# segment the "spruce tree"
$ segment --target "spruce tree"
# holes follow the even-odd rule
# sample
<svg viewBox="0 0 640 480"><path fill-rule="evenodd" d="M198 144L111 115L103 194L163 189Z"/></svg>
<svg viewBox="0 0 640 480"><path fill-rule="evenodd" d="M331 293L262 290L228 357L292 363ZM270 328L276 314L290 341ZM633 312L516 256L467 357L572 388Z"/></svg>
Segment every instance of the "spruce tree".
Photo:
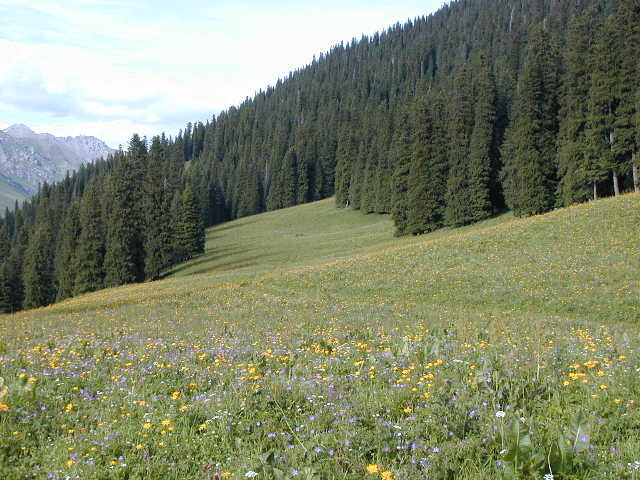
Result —
<svg viewBox="0 0 640 480"><path fill-rule="evenodd" d="M103 288L105 273L104 269L105 239L106 228L100 200L100 191L97 180L93 180L87 186L80 202L79 212L80 234L78 238L75 260L75 268L76 274L73 291L74 295L90 292Z"/></svg>
<svg viewBox="0 0 640 480"><path fill-rule="evenodd" d="M55 255L55 274L57 285L57 289L56 302L70 297L74 294L74 289L77 273L76 269L77 265L76 259L77 249L80 232L79 206L77 201L73 201L69 206L65 214L60 233L60 237Z"/></svg>
<svg viewBox="0 0 640 480"><path fill-rule="evenodd" d="M25 253L23 274L25 294L24 303L24 308L35 308L47 305L53 302L56 294L54 268L54 241L50 216L51 212L47 198L43 197L40 201L35 224L35 229Z"/></svg>
<svg viewBox="0 0 640 480"><path fill-rule="evenodd" d="M518 217L542 213L551 209L555 202L555 193L557 186L556 157L557 121L558 62L555 48L545 30L537 29L528 47L524 71L519 82L517 102L515 106L515 118L508 132L503 150L504 166L502 170L503 185L506 203Z"/></svg>
<svg viewBox="0 0 640 480"><path fill-rule="evenodd" d="M560 102L560 117L557 160L559 180L558 193L558 203L564 206L583 201L592 196L597 198L597 187L598 175L593 176L593 170L589 165L589 158L587 153L585 132L588 112L586 100L588 96L590 83L588 61L593 45L593 29L598 27L597 13L592 10L575 16L569 26L566 46L564 52L564 63L565 69L562 79L562 86Z"/></svg>
<svg viewBox="0 0 640 480"><path fill-rule="evenodd" d="M144 221L142 217L142 202L143 174L146 163L146 146L136 134L131 139L129 150L111 176L112 202L111 214L108 220L107 229L107 241L105 257L105 284L110 287L144 280Z"/></svg>
<svg viewBox="0 0 640 480"><path fill-rule="evenodd" d="M392 162L395 167L393 175L393 203L392 216L396 228L395 235L400 236L409 233L408 229L409 201L408 196L412 141L408 114L404 109L398 113L398 128L395 135L391 152L392 158Z"/></svg>
<svg viewBox="0 0 640 480"><path fill-rule="evenodd" d="M205 238L205 233L201 223L199 208L191 186L187 184L181 195L175 226L174 236L175 250L180 261L185 261L191 259L196 255L204 252Z"/></svg>
<svg viewBox="0 0 640 480"><path fill-rule="evenodd" d="M469 189L469 150L471 133L473 128L473 105L471 80L468 66L465 64L456 78L453 94L450 99L449 130L449 170L447 182L445 217L445 223L449 225L463 225L473 221L471 210L471 193Z"/></svg>
<svg viewBox="0 0 640 480"><path fill-rule="evenodd" d="M165 247L168 243L165 237L168 232L165 226L169 220L169 212L165 210L167 204L164 199L165 191L163 183L162 169L166 153L160 137L153 137L151 145L145 178L143 203L142 207L144 214L145 228L144 232L145 280L157 280L168 262L168 253Z"/></svg>
<svg viewBox="0 0 640 480"><path fill-rule="evenodd" d="M490 216L494 210L491 201L491 169L496 163L494 150L496 111L496 102L495 83L492 74L485 58L481 55L474 83L474 96L476 100L474 125L470 140L469 154L467 172L468 198L468 221L472 222L482 220Z"/></svg>
<svg viewBox="0 0 640 480"><path fill-rule="evenodd" d="M343 130L338 143L336 154L335 186L336 204L340 207L344 207L349 206L349 194L351 186L351 176L352 164L355 154L355 144L350 125L346 125Z"/></svg>

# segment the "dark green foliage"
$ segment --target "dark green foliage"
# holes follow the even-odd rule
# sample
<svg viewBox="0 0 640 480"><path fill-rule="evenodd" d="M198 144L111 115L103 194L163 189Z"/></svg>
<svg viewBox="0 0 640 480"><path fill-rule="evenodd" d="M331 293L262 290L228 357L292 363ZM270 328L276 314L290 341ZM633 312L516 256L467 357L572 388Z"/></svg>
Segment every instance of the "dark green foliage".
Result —
<svg viewBox="0 0 640 480"><path fill-rule="evenodd" d="M36 227L28 245L25 255L23 276L25 297L24 302L24 308L35 308L52 303L55 299L54 252L54 244L53 227L51 223L51 212L47 197L43 197L39 206L36 221Z"/></svg>
<svg viewBox="0 0 640 480"><path fill-rule="evenodd" d="M396 235L403 235L409 233L409 181L411 162L411 137L407 128L402 128L394 141L391 148L392 162L395 166L392 182L393 186L393 204L392 215L396 228ZM409 119L409 115L404 111L399 114L400 122L406 125Z"/></svg>
<svg viewBox="0 0 640 480"><path fill-rule="evenodd" d="M191 187L187 185L182 193L177 211L177 219L175 223L174 242L177 258L181 261L187 260L192 258L196 255L204 252L205 235L201 223L200 213L195 196Z"/></svg>
<svg viewBox="0 0 640 480"><path fill-rule="evenodd" d="M473 104L471 79L468 66L464 65L461 70L456 76L454 89L449 101L450 108L448 125L449 149L449 169L445 199L446 203L444 215L446 225L463 225L469 223L473 220L469 184L469 150L471 134L473 129Z"/></svg>
<svg viewBox="0 0 640 480"><path fill-rule="evenodd" d="M495 141L496 102L495 83L491 72L484 56L479 58L479 64L474 82L474 96L476 100L474 124L470 140L467 174L467 192L469 222L482 220L490 216L493 212L491 189L492 169L497 164L496 153L494 149Z"/></svg>
<svg viewBox="0 0 640 480"><path fill-rule="evenodd" d="M588 98L590 83L588 60L593 48L593 29L598 23L597 13L593 10L574 16L569 26L564 57L565 71L563 75L558 146L558 171L560 179L558 193L558 203L564 206L590 198L594 191L593 185L600 180L600 176L590 167L585 134L588 112L586 99Z"/></svg>
<svg viewBox="0 0 640 480"><path fill-rule="evenodd" d="M60 233L60 238L58 242L58 247L55 256L55 273L57 285L57 289L56 300L62 300L71 297L74 292L75 283L77 272L76 254L78 250L78 244L80 233L80 221L78 201L73 201L65 213Z"/></svg>
<svg viewBox="0 0 640 480"><path fill-rule="evenodd" d="M555 202L555 195L557 184L556 163L556 141L558 125L557 117L558 61L554 46L547 32L542 29L536 30L529 46L523 74L519 84L514 123L509 130L503 152L504 166L502 173L505 198L508 205L518 217L542 213L552 208Z"/></svg>
<svg viewBox="0 0 640 480"><path fill-rule="evenodd" d="M130 142L129 155L125 156L115 170L111 179L111 212L107 222L107 243L104 263L105 267L105 285L110 287L144 280L144 247L141 185L143 184L143 174L145 166L146 146L136 134Z"/></svg>
<svg viewBox="0 0 640 480"><path fill-rule="evenodd" d="M81 233L78 240L75 262L75 268L76 274L74 286L74 295L94 291L103 287L105 274L104 269L105 238L106 228L100 202L100 192L97 182L93 181L88 184L80 204L79 215Z"/></svg>

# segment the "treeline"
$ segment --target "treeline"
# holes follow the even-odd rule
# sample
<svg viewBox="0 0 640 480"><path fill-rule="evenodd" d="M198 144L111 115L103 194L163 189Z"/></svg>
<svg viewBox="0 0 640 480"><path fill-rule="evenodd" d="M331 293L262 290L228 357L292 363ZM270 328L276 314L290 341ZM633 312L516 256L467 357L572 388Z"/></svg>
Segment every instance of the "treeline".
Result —
<svg viewBox="0 0 640 480"><path fill-rule="evenodd" d="M0 312L9 312L46 305L69 297L107 287L158 279L164 270L197 254L204 250L204 231L199 204L193 190L189 173L184 167L184 144L181 138L173 142L162 136L152 138L151 146L134 134L126 152L119 151L112 157L84 166L72 176L54 185L43 185L36 196L20 208L7 212L0 228Z"/></svg>
<svg viewBox="0 0 640 480"><path fill-rule="evenodd" d="M419 234L447 225L460 225L478 221L508 207L518 215L538 214L553 208L637 188L638 115L639 103L640 14L638 0L458 0L429 15L352 43L337 45L312 63L207 122L191 124L172 141L161 140L174 171L165 177L171 191L160 198L141 194L129 200L145 211L146 230L159 232L174 222L166 220L176 196L173 183L179 180L181 191L191 188L203 226L335 195L337 204L364 212L392 213L399 234ZM79 172L61 184L45 188L35 199L7 215L4 228L9 232L9 277L26 283L38 262L26 263L26 251L37 236L39 219L49 216L39 204L42 198L61 196L60 206L51 207L57 242L61 241L55 229L64 224L63 213L84 190L74 187L88 171L101 170L97 196L106 216L117 190L112 185L116 165L137 155L133 143L128 152ZM143 243L144 238L163 244L162 268L184 257L167 247L169 233L150 235L134 229L135 256L127 253L132 272L118 277L122 283L157 277L142 268L157 250ZM137 175L138 186L158 172L142 168ZM120 255L114 250L108 255L105 247L104 269ZM55 292L67 292L56 276L53 283ZM101 285L116 285L105 272ZM155 157L153 142L145 157ZM50 193L64 187L69 194ZM76 256L81 249L69 246Z"/></svg>

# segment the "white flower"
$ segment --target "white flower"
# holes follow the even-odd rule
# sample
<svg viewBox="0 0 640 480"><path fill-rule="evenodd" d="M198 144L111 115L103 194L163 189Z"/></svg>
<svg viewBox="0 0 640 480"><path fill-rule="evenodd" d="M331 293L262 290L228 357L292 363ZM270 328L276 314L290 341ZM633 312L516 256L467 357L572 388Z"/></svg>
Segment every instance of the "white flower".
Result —
<svg viewBox="0 0 640 480"><path fill-rule="evenodd" d="M551 473L543 475L545 476L543 480L554 480L554 475Z"/></svg>
<svg viewBox="0 0 640 480"><path fill-rule="evenodd" d="M503 411L500 410L496 412L495 415L498 418L504 418L506 415L507 414Z"/></svg>
<svg viewBox="0 0 640 480"><path fill-rule="evenodd" d="M251 471L249 471L245 473L245 477L250 478L254 478L258 476L259 474L257 472L253 471L249 470Z"/></svg>

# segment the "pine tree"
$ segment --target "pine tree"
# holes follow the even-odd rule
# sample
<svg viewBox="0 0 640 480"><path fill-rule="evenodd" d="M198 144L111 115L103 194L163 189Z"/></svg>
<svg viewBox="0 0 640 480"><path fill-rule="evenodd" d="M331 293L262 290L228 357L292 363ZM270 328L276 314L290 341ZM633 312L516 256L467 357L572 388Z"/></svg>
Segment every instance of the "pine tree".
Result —
<svg viewBox="0 0 640 480"><path fill-rule="evenodd" d="M145 229L144 233L145 275L145 280L157 280L168 262L166 246L169 241L164 237L169 233L165 226L169 220L169 212L165 210L167 204L164 199L165 191L163 183L162 169L165 159L165 149L160 137L154 137L151 144L144 186L144 195L142 208L144 213Z"/></svg>
<svg viewBox="0 0 640 480"><path fill-rule="evenodd" d="M51 221L51 210L48 203L48 198L41 197L35 224L35 230L31 238L25 254L23 275L25 292L24 308L35 308L47 305L54 301L56 292L53 260L54 256L54 242Z"/></svg>
<svg viewBox="0 0 640 480"><path fill-rule="evenodd" d="M422 98L417 101L414 116L414 133L410 172L408 183L408 197L407 232L415 235L435 230L443 225L448 162L446 144L446 133L443 120L437 113L440 108L439 101L434 98Z"/></svg>
<svg viewBox="0 0 640 480"><path fill-rule="evenodd" d="M76 274L73 291L74 295L90 292L103 288L105 273L104 269L105 239L106 228L100 200L100 191L97 180L93 180L87 186L80 202L79 213L80 233L75 254L75 268Z"/></svg>
<svg viewBox="0 0 640 480"><path fill-rule="evenodd" d="M112 210L107 226L107 241L104 265L106 273L105 282L106 286L115 286L144 280L144 221L142 217L142 204L143 174L146 163L146 144L135 134L131 140L129 150L114 172L111 179L112 197Z"/></svg>
<svg viewBox="0 0 640 480"><path fill-rule="evenodd" d="M471 79L468 67L466 64L457 77L452 97L450 101L451 109L449 121L449 172L447 182L445 217L445 223L449 225L463 225L472 221L471 204L469 185L469 161L468 163L470 139L473 126L473 108Z"/></svg>
<svg viewBox="0 0 640 480"><path fill-rule="evenodd" d="M80 230L80 223L78 202L74 201L69 206L65 214L60 233L60 237L55 255L55 276L57 284L57 289L56 302L71 297L74 291L75 280L77 275L76 266L77 268L76 255Z"/></svg>
<svg viewBox="0 0 640 480"><path fill-rule="evenodd" d="M336 204L340 207L345 207L349 205L349 195L351 184L351 163L355 154L355 148L354 139L350 126L345 126L337 146L336 159L335 184Z"/></svg>
<svg viewBox="0 0 640 480"><path fill-rule="evenodd" d="M478 221L489 217L493 211L491 200L491 188L492 166L496 165L495 153L493 149L495 138L496 104L495 81L485 58L481 55L477 69L477 75L474 81L474 95L476 99L474 125L470 140L469 154L467 172L467 179L468 191L467 198L469 203L468 210L469 216L468 221Z"/></svg>
<svg viewBox="0 0 640 480"><path fill-rule="evenodd" d="M562 93L560 101L560 120L558 146L558 172L559 176L558 203L565 206L588 199L592 195L597 198L597 187L598 175L592 176L593 171L589 166L586 144L585 132L588 112L586 98L588 97L590 81L587 60L593 47L593 29L598 27L597 13L592 10L574 17L569 26L564 57L565 71L562 80Z"/></svg>
<svg viewBox="0 0 640 480"><path fill-rule="evenodd" d="M408 195L411 160L411 134L409 124L409 117L406 111L400 111L399 116L398 128L392 147L393 165L395 165L393 176L393 205L392 216L396 229L396 236L404 235L408 233L408 220L409 200Z"/></svg>
<svg viewBox="0 0 640 480"><path fill-rule="evenodd" d="M175 250L179 261L184 261L192 258L196 255L204 252L205 238L205 233L201 223L199 208L191 186L187 184L182 193L177 211L177 216L175 224L174 237Z"/></svg>
<svg viewBox="0 0 640 480"><path fill-rule="evenodd" d="M504 166L502 170L504 193L507 204L517 216L526 216L545 212L552 208L555 202L555 193L557 186L556 173L557 114L558 62L554 47L546 31L539 29L534 34L529 46L524 71L519 83L514 123L509 129L503 150Z"/></svg>

